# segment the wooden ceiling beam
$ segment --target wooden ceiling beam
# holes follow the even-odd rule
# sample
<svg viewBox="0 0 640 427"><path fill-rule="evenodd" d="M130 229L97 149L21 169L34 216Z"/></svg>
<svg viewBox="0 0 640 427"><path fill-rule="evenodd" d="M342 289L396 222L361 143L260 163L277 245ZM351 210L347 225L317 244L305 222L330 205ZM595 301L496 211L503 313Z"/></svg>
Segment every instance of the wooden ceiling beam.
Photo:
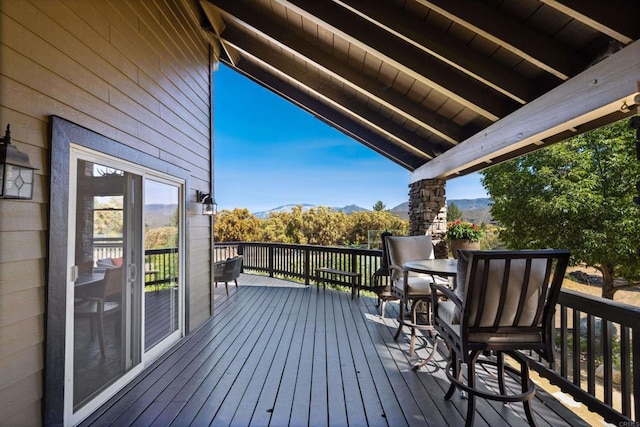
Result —
<svg viewBox="0 0 640 427"><path fill-rule="evenodd" d="M276 25L273 20L266 19L264 15L243 4L233 0L217 0L215 5L210 5L206 8L213 8L226 19L235 21L234 23L259 34L270 42L316 67L330 78L334 79L377 102L418 126L426 129L449 144L454 145L463 140L470 135L454 123L425 108L420 104L412 101L398 92L393 91L372 79L367 77L357 70L341 62L287 30ZM227 37L232 38L227 32Z"/></svg>
<svg viewBox="0 0 640 427"><path fill-rule="evenodd" d="M530 80L508 68L473 50L467 45L432 29L422 21L404 12L385 1L377 0L333 0L337 3L397 37L461 71L497 91L511 98L522 105L535 98L534 85Z"/></svg>
<svg viewBox="0 0 640 427"><path fill-rule="evenodd" d="M563 48L558 42L541 35L486 4L475 0L415 0L421 4L446 17L456 23L463 26L529 62L561 79L566 80L575 75L587 65L587 59L579 56L572 50Z"/></svg>
<svg viewBox="0 0 640 427"><path fill-rule="evenodd" d="M496 121L518 108L518 103L468 77L451 71L448 65L396 38L390 37L388 32L376 26L331 1L283 0L273 0L350 43L362 49L369 54L393 66L405 74L492 121ZM210 0L216 4L217 0Z"/></svg>
<svg viewBox="0 0 640 427"><path fill-rule="evenodd" d="M623 1L581 0L539 0L557 10L626 45L640 37L640 27L637 21L640 16L640 2L635 0Z"/></svg>
<svg viewBox="0 0 640 427"><path fill-rule="evenodd" d="M332 88L324 81L307 72L283 55L275 53L266 46L241 31L234 31L229 24L221 38L223 45L230 45L236 50L240 51L245 60L253 60L289 78L307 90L345 116L351 116L353 121L358 121L384 135L390 140L410 151L425 161L436 156L445 150L434 152L430 144L424 139L412 132L375 112L355 99L347 97L344 93Z"/></svg>
<svg viewBox="0 0 640 427"><path fill-rule="evenodd" d="M570 129L590 129L591 122L601 122L602 117L614 115L616 111L629 112L634 105L640 104L640 78L638 74L638 58L640 58L640 40L635 42L598 63L498 122L493 124L472 137L422 166L411 175L410 180L414 182L422 179L445 178L454 176L466 170L477 170L487 166L497 159L508 159L528 145L540 145L543 140L554 141L555 137Z"/></svg>

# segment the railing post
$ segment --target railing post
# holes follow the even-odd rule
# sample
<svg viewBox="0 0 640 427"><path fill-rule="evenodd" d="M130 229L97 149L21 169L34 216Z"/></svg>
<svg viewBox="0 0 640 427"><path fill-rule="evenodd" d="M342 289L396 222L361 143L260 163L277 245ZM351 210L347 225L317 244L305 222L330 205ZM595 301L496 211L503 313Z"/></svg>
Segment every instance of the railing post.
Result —
<svg viewBox="0 0 640 427"><path fill-rule="evenodd" d="M310 253L311 249L310 246L305 246L304 253L304 267L305 285L308 286L310 285Z"/></svg>
<svg viewBox="0 0 640 427"><path fill-rule="evenodd" d="M268 269L269 277L274 277L274 248L272 245L268 246Z"/></svg>

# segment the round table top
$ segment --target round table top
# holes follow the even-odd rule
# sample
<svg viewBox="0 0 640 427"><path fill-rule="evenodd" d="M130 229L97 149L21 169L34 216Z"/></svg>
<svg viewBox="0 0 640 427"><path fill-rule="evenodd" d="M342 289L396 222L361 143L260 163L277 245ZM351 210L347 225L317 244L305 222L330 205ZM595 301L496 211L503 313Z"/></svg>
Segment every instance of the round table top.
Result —
<svg viewBox="0 0 640 427"><path fill-rule="evenodd" d="M455 277L457 273L457 259L427 259L425 260L418 260L408 261L403 264L403 268L410 271L427 274L432 274L440 276L446 276Z"/></svg>

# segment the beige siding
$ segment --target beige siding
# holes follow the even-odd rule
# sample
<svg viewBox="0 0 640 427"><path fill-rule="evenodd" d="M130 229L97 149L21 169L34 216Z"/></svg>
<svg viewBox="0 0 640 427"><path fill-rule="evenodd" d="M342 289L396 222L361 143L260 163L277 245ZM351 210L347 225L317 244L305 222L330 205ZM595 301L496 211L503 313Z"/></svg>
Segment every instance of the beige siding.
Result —
<svg viewBox="0 0 640 427"><path fill-rule="evenodd" d="M195 189L206 191L210 188L210 148L209 49L190 0L0 0L0 127L3 131L7 123L11 123L13 142L28 155L38 169L33 201L0 201L0 425L31 425L41 422L42 379L44 365L45 262L47 257L48 141L48 115L57 115L151 155L168 161L190 171L191 180L187 195L191 202L191 241L186 243L194 256L187 262L190 275L190 320L192 329L209 317L209 221L201 216L195 201Z"/></svg>

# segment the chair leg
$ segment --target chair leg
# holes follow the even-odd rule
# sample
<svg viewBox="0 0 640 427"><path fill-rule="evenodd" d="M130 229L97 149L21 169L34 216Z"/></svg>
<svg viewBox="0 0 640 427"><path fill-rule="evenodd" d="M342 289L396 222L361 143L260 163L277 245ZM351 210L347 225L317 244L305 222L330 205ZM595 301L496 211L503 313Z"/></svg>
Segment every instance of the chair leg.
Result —
<svg viewBox="0 0 640 427"><path fill-rule="evenodd" d="M501 395L506 395L505 389L504 376L504 355L502 351L498 351L496 355L497 361L497 368L498 380L499 390ZM505 406L508 402L504 402Z"/></svg>
<svg viewBox="0 0 640 427"><path fill-rule="evenodd" d="M386 300L378 300L380 301L379 305L381 308L381 318L383 318L384 320L386 305Z"/></svg>
<svg viewBox="0 0 640 427"><path fill-rule="evenodd" d="M475 389L475 365L480 353L477 351L473 351L467 365L468 370L467 373L468 376L467 381L468 388ZM470 392L468 395L468 402L467 413L465 423L465 427L470 427L473 425L475 416L476 409L475 400L475 394Z"/></svg>
<svg viewBox="0 0 640 427"><path fill-rule="evenodd" d="M521 374L521 387L522 393L526 393L529 389L530 385L529 366L528 362L523 359L519 359ZM537 425L534 418L532 406L531 401L533 399L529 398L523 401L524 409L526 417L530 425L534 427Z"/></svg>
<svg viewBox="0 0 640 427"><path fill-rule="evenodd" d="M238 285L237 279L234 279L235 285L237 289Z"/></svg>
<svg viewBox="0 0 640 427"><path fill-rule="evenodd" d="M99 312L97 316L98 330L99 343L101 355L103 359L105 356L105 351L104 330L104 320L103 313Z"/></svg>
<svg viewBox="0 0 640 427"><path fill-rule="evenodd" d="M229 292L228 291L228 283L229 282L225 281L225 288L226 294L227 296Z"/></svg>
<svg viewBox="0 0 640 427"><path fill-rule="evenodd" d="M401 334L404 323L404 305L405 303L401 301L400 305L399 314L399 323L398 328L395 335L394 334L394 339L396 342L399 338Z"/></svg>
<svg viewBox="0 0 640 427"><path fill-rule="evenodd" d="M413 301L411 309L411 320L412 324L411 329L411 335L410 342L409 355L411 358L414 354L415 350L416 332L416 328L412 325L417 325L417 309L419 305L418 302L420 301Z"/></svg>
<svg viewBox="0 0 640 427"><path fill-rule="evenodd" d="M459 380L460 378L461 365L459 359L457 358L457 354L450 349L451 366L453 377ZM445 400L450 400L454 393L456 389L455 383L451 382L450 386L445 396Z"/></svg>

